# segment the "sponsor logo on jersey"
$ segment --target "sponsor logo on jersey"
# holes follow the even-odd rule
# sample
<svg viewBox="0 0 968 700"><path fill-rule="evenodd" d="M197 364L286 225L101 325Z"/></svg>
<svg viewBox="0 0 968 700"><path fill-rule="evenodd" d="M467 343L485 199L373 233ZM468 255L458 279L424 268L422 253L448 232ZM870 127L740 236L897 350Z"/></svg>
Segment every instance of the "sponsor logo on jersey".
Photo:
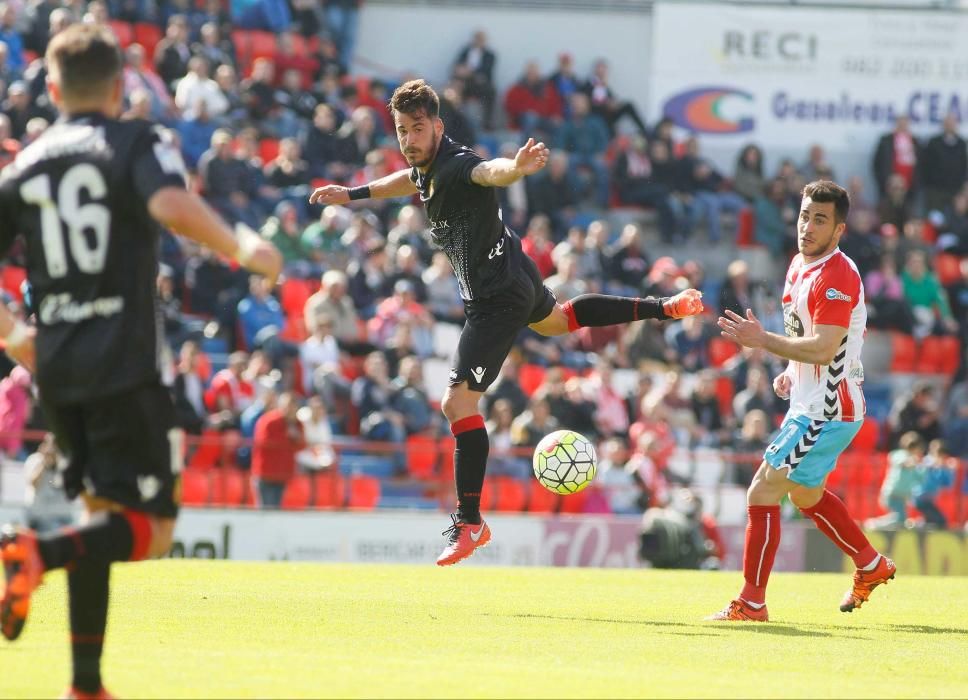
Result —
<svg viewBox="0 0 968 700"><path fill-rule="evenodd" d="M471 372L477 382L481 383L486 372L485 368L481 367L471 369Z"/></svg>
<svg viewBox="0 0 968 700"><path fill-rule="evenodd" d="M838 290L834 288L830 288L826 290L825 295L827 299L832 301L835 300L850 302L852 301L852 297L843 293Z"/></svg>
<svg viewBox="0 0 968 700"><path fill-rule="evenodd" d="M143 475L137 477L137 484L141 499L144 502L150 501L157 496L161 489L161 483L159 479L152 475Z"/></svg>
<svg viewBox="0 0 968 700"><path fill-rule="evenodd" d="M503 247L505 240L503 236L489 253L488 258L489 260L494 258L503 254Z"/></svg>
<svg viewBox="0 0 968 700"><path fill-rule="evenodd" d="M104 297L85 302L76 302L69 293L47 295L41 303L38 312L38 319L42 325L50 325L61 322L76 323L88 320L95 317L109 317L122 312L124 305L124 300L122 296Z"/></svg>
<svg viewBox="0 0 968 700"><path fill-rule="evenodd" d="M793 337L804 337L804 327L802 321L795 312L791 312L784 316L784 326L786 335Z"/></svg>

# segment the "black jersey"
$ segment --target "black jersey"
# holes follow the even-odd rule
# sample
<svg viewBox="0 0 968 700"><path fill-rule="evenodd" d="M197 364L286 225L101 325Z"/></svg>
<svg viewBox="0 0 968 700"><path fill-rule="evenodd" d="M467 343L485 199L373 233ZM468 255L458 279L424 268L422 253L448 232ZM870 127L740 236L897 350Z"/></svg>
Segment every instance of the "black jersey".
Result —
<svg viewBox="0 0 968 700"><path fill-rule="evenodd" d="M437 154L426 174L412 168L410 178L416 186L427 211L433 242L446 253L454 269L464 301L475 301L493 296L509 284L519 257L522 253L520 239L503 224L496 189L475 184L471 179L471 171L484 160L473 151L443 135Z"/></svg>
<svg viewBox="0 0 968 700"><path fill-rule="evenodd" d="M162 332L156 302L159 227L149 214L146 205L155 191L168 186L185 187L184 167L178 150L159 127L145 121L119 121L89 113L55 123L0 173L0 252L6 252L17 235L25 237L28 269L37 321L36 357L38 386L44 400L52 404L68 404L106 397L158 378Z"/></svg>

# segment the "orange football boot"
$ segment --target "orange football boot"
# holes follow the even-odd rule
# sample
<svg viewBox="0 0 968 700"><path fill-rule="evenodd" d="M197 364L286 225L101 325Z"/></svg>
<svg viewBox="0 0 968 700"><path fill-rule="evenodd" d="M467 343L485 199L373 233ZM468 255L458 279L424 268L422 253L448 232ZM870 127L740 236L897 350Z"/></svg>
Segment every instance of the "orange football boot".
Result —
<svg viewBox="0 0 968 700"><path fill-rule="evenodd" d="M861 569L857 569L854 574L852 588L845 595L840 605L840 612L851 612L855 609L860 608L868 599L875 588L895 578L897 568L893 561L882 555L877 566L871 571L865 571Z"/></svg>
<svg viewBox="0 0 968 700"><path fill-rule="evenodd" d="M38 550L36 533L31 530L19 528L15 529L7 527L0 536L0 555L5 573L6 585L0 600L0 631L9 640L15 640L21 633L29 611L31 593L41 584L44 567Z"/></svg>
<svg viewBox="0 0 968 700"><path fill-rule="evenodd" d="M705 618L708 621L746 621L765 622L769 621L767 608L765 605L760 608L755 608L740 598L733 600L722 610Z"/></svg>
<svg viewBox="0 0 968 700"><path fill-rule="evenodd" d="M484 521L479 524L472 524L461 521L456 514L451 514L452 526L441 534L448 536L448 544L436 561L438 566L446 566L455 564L467 558L479 547L485 546L489 541L491 537L490 529Z"/></svg>

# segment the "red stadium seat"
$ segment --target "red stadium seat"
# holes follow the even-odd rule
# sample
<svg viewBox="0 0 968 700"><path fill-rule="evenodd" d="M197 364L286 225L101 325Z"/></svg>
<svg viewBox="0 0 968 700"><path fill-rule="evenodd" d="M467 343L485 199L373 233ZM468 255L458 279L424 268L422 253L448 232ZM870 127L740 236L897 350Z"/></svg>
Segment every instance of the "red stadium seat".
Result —
<svg viewBox="0 0 968 700"><path fill-rule="evenodd" d="M943 286L947 286L957 281L961 276L960 268L961 260L957 255L946 253L939 253L934 260L934 268L940 282Z"/></svg>
<svg viewBox="0 0 968 700"><path fill-rule="evenodd" d="M929 336L923 339L921 343L915 368L917 373L922 374L933 374L942 372L943 355L945 350L941 337Z"/></svg>
<svg viewBox="0 0 968 700"><path fill-rule="evenodd" d="M345 487L343 479L337 470L323 471L313 475L313 493L312 506L319 508L341 508L345 498Z"/></svg>
<svg viewBox="0 0 968 700"><path fill-rule="evenodd" d="M349 488L348 507L357 509L368 510L374 509L377 505L380 499L381 488L379 480L375 477L369 476L352 476L349 481Z"/></svg>
<svg viewBox="0 0 968 700"><path fill-rule="evenodd" d="M291 36L292 41L293 53L297 56L304 58L309 56L311 52L308 40L298 33L292 33Z"/></svg>
<svg viewBox="0 0 968 700"><path fill-rule="evenodd" d="M110 20L109 24L117 39L122 49L125 48L134 41L134 31L132 25L126 22L115 20Z"/></svg>
<svg viewBox="0 0 968 700"><path fill-rule="evenodd" d="M196 440L196 448L189 459L188 464L188 468L199 469L210 469L215 467L219 462L222 452L222 434L213 430L206 430Z"/></svg>
<svg viewBox="0 0 968 700"><path fill-rule="evenodd" d="M524 510L527 503L528 497L526 482L510 477L505 476L495 478L491 484L495 487L496 497L492 505L493 510L500 512L519 512Z"/></svg>
<svg viewBox="0 0 968 700"><path fill-rule="evenodd" d="M407 438L407 467L408 473L412 478L422 480L434 478L438 458L437 439L432 436L416 434Z"/></svg>
<svg viewBox="0 0 968 700"><path fill-rule="evenodd" d="M210 504L211 486L210 472L193 469L186 469L182 471L180 479L181 497L181 502L183 505L206 506Z"/></svg>
<svg viewBox="0 0 968 700"><path fill-rule="evenodd" d="M709 356L712 367L720 367L728 360L740 352L740 348L735 342L719 336L715 336L710 339L709 348Z"/></svg>
<svg viewBox="0 0 968 700"><path fill-rule="evenodd" d="M280 334L280 338L296 343L302 343L309 335L305 325L304 317L292 315L287 317L285 321L283 330Z"/></svg>
<svg viewBox="0 0 968 700"><path fill-rule="evenodd" d="M297 474L287 481L282 497L281 508L289 510L300 510L309 507L311 500L312 485L309 476L302 474Z"/></svg>
<svg viewBox="0 0 968 700"><path fill-rule="evenodd" d="M134 24L133 29L134 41L144 47L149 64L153 59L156 46L163 36L163 32L158 26L151 23L142 22Z"/></svg>
<svg viewBox="0 0 968 700"><path fill-rule="evenodd" d="M560 497L544 488L536 479L529 480L528 495L528 511L538 513L551 513L556 511L559 505Z"/></svg>
<svg viewBox="0 0 968 700"><path fill-rule="evenodd" d="M518 380L522 390L529 398L534 392L544 381L546 370L543 366L529 364L523 364L519 369Z"/></svg>
<svg viewBox="0 0 968 700"><path fill-rule="evenodd" d="M250 55L253 60L261 57L272 58L275 56L277 50L275 34L265 31L249 31L249 39Z"/></svg>
<svg viewBox="0 0 968 700"><path fill-rule="evenodd" d="M916 343L913 337L902 333L891 332L892 356L892 360L890 368L891 372L909 373L914 371L917 352L917 348Z"/></svg>
<svg viewBox="0 0 968 700"><path fill-rule="evenodd" d="M943 374L954 375L961 365L962 359L962 351L961 344L958 338L954 336L942 336L940 340L942 351L940 370Z"/></svg>
<svg viewBox="0 0 968 700"><path fill-rule="evenodd" d="M867 451L876 450L880 432L878 421L872 417L869 416L864 419L863 424L851 443L850 449L860 451Z"/></svg>
<svg viewBox="0 0 968 700"><path fill-rule="evenodd" d="M248 493L248 480L246 474L239 469L232 467L224 467L214 472L214 487L211 501L213 505L218 505L231 507L244 505Z"/></svg>
<svg viewBox="0 0 968 700"><path fill-rule="evenodd" d="M560 513L580 514L584 512L584 508L588 495L587 489L577 493L561 497Z"/></svg>

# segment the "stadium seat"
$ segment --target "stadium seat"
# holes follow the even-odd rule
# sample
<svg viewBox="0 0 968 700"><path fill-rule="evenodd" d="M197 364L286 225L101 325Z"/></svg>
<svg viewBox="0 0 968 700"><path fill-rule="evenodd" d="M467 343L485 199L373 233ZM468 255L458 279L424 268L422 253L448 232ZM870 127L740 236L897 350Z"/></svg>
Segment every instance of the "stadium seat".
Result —
<svg viewBox="0 0 968 700"><path fill-rule="evenodd" d="M182 471L180 479L181 489L181 502L183 505L206 506L210 504L211 486L210 472L190 468Z"/></svg>
<svg viewBox="0 0 968 700"><path fill-rule="evenodd" d="M248 32L249 37L249 54L252 59L263 58L273 58L277 50L275 35L272 32L253 30Z"/></svg>
<svg viewBox="0 0 968 700"><path fill-rule="evenodd" d="M196 448L189 459L188 463L188 467L194 469L209 469L213 468L218 464L222 451L222 434L213 430L206 430L199 437L194 440Z"/></svg>
<svg viewBox="0 0 968 700"><path fill-rule="evenodd" d="M868 451L877 449L880 431L879 425L876 419L869 416L864 419L863 424L851 443L851 449Z"/></svg>
<svg viewBox="0 0 968 700"><path fill-rule="evenodd" d="M289 510L300 510L309 507L311 500L312 484L310 479L307 475L301 474L297 474L287 481L282 497L281 508Z"/></svg>
<svg viewBox="0 0 968 700"><path fill-rule="evenodd" d="M433 436L416 434L407 438L407 472L414 479L424 480L434 478L438 457L437 439Z"/></svg>
<svg viewBox="0 0 968 700"><path fill-rule="evenodd" d="M890 369L892 372L905 373L909 373L914 371L917 352L917 346L913 337L902 333L892 332L891 337L892 357Z"/></svg>
<svg viewBox="0 0 968 700"><path fill-rule="evenodd" d="M709 346L709 354L710 362L713 367L720 367L728 360L740 352L739 346L734 342L718 336L715 336L710 339Z"/></svg>
<svg viewBox="0 0 968 700"><path fill-rule="evenodd" d="M585 512L584 507L589 493L587 489L577 493L561 497L560 502L560 513L575 514L580 514Z"/></svg>
<svg viewBox="0 0 968 700"><path fill-rule="evenodd" d="M530 397L535 391L544 381L546 369L540 365L524 364L519 367L518 381L525 395Z"/></svg>
<svg viewBox="0 0 968 700"><path fill-rule="evenodd" d="M312 505L317 508L341 508L345 499L345 487L344 480L337 471L327 470L312 475L313 489Z"/></svg>
<svg viewBox="0 0 968 700"><path fill-rule="evenodd" d="M363 510L371 510L375 508L379 502L381 489L380 482L377 478L369 476L355 476L350 478L349 485L348 507Z"/></svg>
<svg viewBox="0 0 968 700"><path fill-rule="evenodd" d="M524 510L528 499L528 495L525 482L508 476L504 476L493 479L492 484L495 488L496 496L491 506L493 510L500 512L519 512Z"/></svg>
<svg viewBox="0 0 968 700"><path fill-rule="evenodd" d="M559 505L560 497L547 490L535 479L529 480L528 495L528 511L535 513L551 513L556 511Z"/></svg>
<svg viewBox="0 0 968 700"><path fill-rule="evenodd" d="M961 259L956 255L948 253L938 253L934 260L934 268L940 283L945 287L959 280L961 276L960 267Z"/></svg>
<svg viewBox="0 0 968 700"><path fill-rule="evenodd" d="M940 371L945 374L950 375L954 375L960 367L962 360L962 351L961 344L958 338L954 336L944 336L940 338L942 349Z"/></svg>
<svg viewBox="0 0 968 700"><path fill-rule="evenodd" d="M440 465L437 476L438 480L443 483L452 483L454 479L454 451L456 443L453 437L444 437L438 442L438 447L440 459L439 463Z"/></svg>
<svg viewBox="0 0 968 700"><path fill-rule="evenodd" d="M122 50L134 41L134 31L132 25L126 22L115 20L110 20L109 25L117 38Z"/></svg>
<svg viewBox="0 0 968 700"><path fill-rule="evenodd" d="M140 22L133 25L133 36L134 42L138 43L144 47L147 59L149 63L153 61L154 54L156 46L163 36L162 30L155 24L144 22Z"/></svg>
<svg viewBox="0 0 968 700"><path fill-rule="evenodd" d="M944 349L941 338L936 336L927 336L922 341L919 350L917 362L915 366L916 372L920 374L934 374L942 372L942 366Z"/></svg>
<svg viewBox="0 0 968 700"><path fill-rule="evenodd" d="M306 340L309 335L305 325L304 317L292 315L285 319L283 330L280 334L280 338L299 344Z"/></svg>
<svg viewBox="0 0 968 700"><path fill-rule="evenodd" d="M247 496L248 486L246 474L239 469L232 467L224 467L214 472L214 486L211 501L212 505L235 507L244 505Z"/></svg>
<svg viewBox="0 0 968 700"><path fill-rule="evenodd" d="M311 52L309 42L307 38L295 32L290 34L292 41L293 53L301 58L309 57Z"/></svg>

